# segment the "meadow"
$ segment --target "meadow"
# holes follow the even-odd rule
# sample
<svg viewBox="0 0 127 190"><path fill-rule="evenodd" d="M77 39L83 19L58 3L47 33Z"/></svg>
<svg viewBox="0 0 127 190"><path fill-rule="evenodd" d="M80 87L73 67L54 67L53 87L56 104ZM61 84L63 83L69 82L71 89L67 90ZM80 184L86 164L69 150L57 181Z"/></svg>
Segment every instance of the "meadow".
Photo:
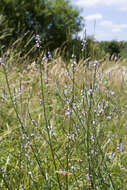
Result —
<svg viewBox="0 0 127 190"><path fill-rule="evenodd" d="M126 148L127 144L127 87L126 60L123 61L113 62L82 59L77 63L74 54L68 62L64 60L57 53L49 58L40 54L36 59L31 62L27 57L21 58L18 53L12 50L8 50L0 61L0 190L10 190L127 190L127 152Z"/></svg>

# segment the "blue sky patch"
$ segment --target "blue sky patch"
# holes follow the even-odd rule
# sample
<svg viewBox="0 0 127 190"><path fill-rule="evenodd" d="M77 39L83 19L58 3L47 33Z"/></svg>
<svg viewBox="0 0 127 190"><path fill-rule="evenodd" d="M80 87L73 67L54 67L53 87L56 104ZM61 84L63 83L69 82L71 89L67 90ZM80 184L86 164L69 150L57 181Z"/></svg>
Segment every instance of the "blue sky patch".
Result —
<svg viewBox="0 0 127 190"><path fill-rule="evenodd" d="M81 14L85 20L85 26L87 30L87 34L90 35L94 35L96 40L102 41L103 40L116 40L120 41L125 40L127 41L127 0L81 0L71 0L72 5L76 6L80 9L82 9ZM82 35L83 32L82 31L80 35Z"/></svg>

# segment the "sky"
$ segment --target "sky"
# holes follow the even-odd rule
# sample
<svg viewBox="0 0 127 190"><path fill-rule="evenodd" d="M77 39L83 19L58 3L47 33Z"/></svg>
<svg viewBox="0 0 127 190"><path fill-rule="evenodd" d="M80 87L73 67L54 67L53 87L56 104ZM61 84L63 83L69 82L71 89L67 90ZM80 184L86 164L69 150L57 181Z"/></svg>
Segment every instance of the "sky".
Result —
<svg viewBox="0 0 127 190"><path fill-rule="evenodd" d="M79 8L81 11L80 15L85 19L85 26L87 31L87 35L94 35L95 39L99 41L105 41L115 40L119 41L126 40L127 42L127 0L70 0L72 5L73 5ZM80 35L81 37L83 34L83 32L81 32Z"/></svg>

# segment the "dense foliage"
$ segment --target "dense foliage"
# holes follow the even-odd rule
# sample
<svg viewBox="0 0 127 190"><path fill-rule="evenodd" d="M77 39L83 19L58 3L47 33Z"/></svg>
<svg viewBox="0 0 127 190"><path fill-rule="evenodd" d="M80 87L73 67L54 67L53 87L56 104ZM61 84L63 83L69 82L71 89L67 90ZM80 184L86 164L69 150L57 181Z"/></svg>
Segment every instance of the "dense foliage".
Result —
<svg viewBox="0 0 127 190"><path fill-rule="evenodd" d="M76 8L72 7L68 0L32 0L27 0L29 1L23 0L1 0L0 3L0 7L2 7L0 10L0 24L1 34L5 34L4 35L0 40L1 43L6 45L11 42L16 40L21 36L27 33L27 38L32 31L34 35L39 34L42 40L42 46L45 47L49 48L51 50L55 49L59 47L64 43L70 41L74 36L82 27L82 19L79 15L79 11ZM6 30L7 34L5 32Z"/></svg>
<svg viewBox="0 0 127 190"><path fill-rule="evenodd" d="M5 52L9 45L16 44L16 51L20 51L23 56L30 51L30 56L36 54L36 47L34 50L35 42L36 41L40 43L38 44L42 47L42 51L53 51L59 48L61 54L65 59L69 59L74 54L78 60L85 58L97 59L101 59L108 55L110 60L113 55L125 57L127 56L127 42L123 41L119 42L115 40L111 41L105 41L99 42L94 39L94 36L88 36L86 30L84 39L77 34L83 27L83 19L80 15L80 11L71 5L69 0L7 0L1 0L0 3L0 44L1 48L0 55L1 57L2 52ZM18 40L18 43L15 42Z"/></svg>

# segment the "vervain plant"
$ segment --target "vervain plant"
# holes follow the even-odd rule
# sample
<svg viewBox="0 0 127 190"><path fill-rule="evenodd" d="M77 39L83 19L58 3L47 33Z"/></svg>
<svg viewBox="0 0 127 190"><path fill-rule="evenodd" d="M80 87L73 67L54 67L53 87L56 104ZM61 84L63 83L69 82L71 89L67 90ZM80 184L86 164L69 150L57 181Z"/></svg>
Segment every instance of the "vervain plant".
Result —
<svg viewBox="0 0 127 190"><path fill-rule="evenodd" d="M123 147L126 141L126 137L122 137L126 129L121 127L126 125L125 118L126 114L125 110L127 106L121 107L119 102L122 100L116 96L115 89L109 85L110 78L107 79L101 71L101 66L98 60L92 61L86 60L81 63L77 63L75 55L73 55L68 65L58 57L53 58L49 51L47 55L41 52L40 41L40 36L36 36L36 47L38 52L36 60L29 68L25 66L25 70L19 71L19 66L11 67L6 62L6 58L0 60L0 77L3 84L0 88L0 93L1 97L0 104L1 108L0 115L0 147L1 160L0 161L0 187L2 190L7 189L26 189L68 190L75 190L79 189L88 190L98 190L102 189L109 190L124 189L123 184L126 184L126 166L125 162L126 152ZM123 118L120 117L123 113Z"/></svg>

